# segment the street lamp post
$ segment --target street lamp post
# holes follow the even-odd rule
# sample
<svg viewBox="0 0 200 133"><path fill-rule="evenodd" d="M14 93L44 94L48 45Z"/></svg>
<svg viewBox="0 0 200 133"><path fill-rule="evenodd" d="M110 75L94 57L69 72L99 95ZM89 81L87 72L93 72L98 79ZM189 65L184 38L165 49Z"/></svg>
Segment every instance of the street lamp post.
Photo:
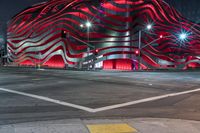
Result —
<svg viewBox="0 0 200 133"><path fill-rule="evenodd" d="M37 58L36 60L37 52L35 47L35 69L37 69Z"/></svg>
<svg viewBox="0 0 200 133"><path fill-rule="evenodd" d="M166 36L160 35L159 38L155 39L152 41L143 46L141 46L141 38L139 41L139 48L138 57L139 55L138 59L139 57L138 62L138 68L140 71L140 65L141 53L142 49L146 47L159 40L163 38L168 38L174 36L172 35ZM140 31L139 36L141 36L141 32Z"/></svg>
<svg viewBox="0 0 200 133"><path fill-rule="evenodd" d="M1 49L0 50L0 67L3 63L3 53Z"/></svg>
<svg viewBox="0 0 200 133"><path fill-rule="evenodd" d="M140 64L141 60L140 62L141 58L141 50L146 47L159 40L165 38L173 37L175 35L171 35L165 36L161 35L156 39L155 39L152 41L143 46L141 45L142 43L141 42L142 30L140 30L139 33L139 39L138 50L139 48L138 57L138 67L139 71L141 67L140 68ZM188 38L188 34L183 32L179 34L178 39L182 42L186 41ZM147 29L149 30L153 27L151 25L147 25Z"/></svg>
<svg viewBox="0 0 200 133"><path fill-rule="evenodd" d="M87 49L87 57L89 57L90 49L90 48L94 49L96 48L89 43L90 39L90 27L92 27L92 23L89 21L88 21L84 24L80 24L80 28L85 28L86 26L87 30L87 42L84 41L74 36L69 34L69 31L68 33L68 37L72 37L74 39L87 45L88 46ZM66 31L62 31L62 35L64 39L66 36ZM88 64L87 69L88 71L90 69L89 62L88 60ZM79 65L82 69L82 64L80 64ZM79 62L82 63L82 62L83 61Z"/></svg>
<svg viewBox="0 0 200 133"><path fill-rule="evenodd" d="M90 35L89 31L89 27L87 27L87 41L89 44L89 33ZM87 57L89 57L90 49L90 47L87 47ZM88 66L87 68L89 71L90 67L89 63L88 61Z"/></svg>
<svg viewBox="0 0 200 133"><path fill-rule="evenodd" d="M141 54L141 45L142 31L144 30L139 30L139 38L138 47L139 51L138 56L138 70L140 70ZM147 30L151 30L152 29L152 25L150 24L149 23L146 27Z"/></svg>
<svg viewBox="0 0 200 133"><path fill-rule="evenodd" d="M138 68L140 71L140 64L141 54L140 56L141 52L140 53L141 49L141 37L142 31L140 29L139 34L139 44L137 45L139 45L138 49L139 47L139 51L138 55L139 53L138 58Z"/></svg>
<svg viewBox="0 0 200 133"><path fill-rule="evenodd" d="M39 66L38 68L40 71L41 67L41 52L39 52Z"/></svg>
<svg viewBox="0 0 200 133"><path fill-rule="evenodd" d="M90 38L90 27L92 26L91 22L87 21L86 23L87 31L87 41L89 44ZM87 47L87 57L89 57L90 49L90 47ZM90 68L89 61L88 64L87 70L91 69Z"/></svg>
<svg viewBox="0 0 200 133"><path fill-rule="evenodd" d="M10 61L10 59L9 61L11 54L11 50L9 49L7 49L6 60L9 65Z"/></svg>

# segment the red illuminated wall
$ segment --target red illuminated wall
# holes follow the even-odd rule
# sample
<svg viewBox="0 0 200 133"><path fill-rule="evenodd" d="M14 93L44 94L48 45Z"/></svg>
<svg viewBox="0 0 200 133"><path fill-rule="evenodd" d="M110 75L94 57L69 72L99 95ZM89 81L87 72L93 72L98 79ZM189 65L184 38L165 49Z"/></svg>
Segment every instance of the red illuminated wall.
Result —
<svg viewBox="0 0 200 133"><path fill-rule="evenodd" d="M123 70L129 70L136 69L138 68L136 63L135 65L134 62L132 60L128 59L115 59L113 60L108 60L104 61L103 68L103 69L108 70L112 69Z"/></svg>
<svg viewBox="0 0 200 133"><path fill-rule="evenodd" d="M10 62L19 65L34 65L39 64L43 66L64 68L66 66L79 68L80 66L85 67L92 64L95 59L96 63L104 60L103 67L105 69L122 69L126 70L137 69L139 65L143 69L155 69L178 68L183 69L200 67L200 25L194 23L186 19L173 8L163 1L161 0L135 0L137 1L129 0L84 0L86 1L75 0L70 3L65 0L52 0L45 3L38 4L31 7L14 16L8 25L8 47ZM143 29L141 41L142 46L145 46L140 52L141 61L135 51L139 49L138 42L138 31ZM178 35L183 32L187 33L188 39L181 42ZM85 24L88 21L92 22L92 26L89 31L89 36ZM147 32L145 30L147 24L152 23L152 30ZM88 54L86 42L92 46ZM62 31L66 32L66 37L62 37ZM95 54L95 49L99 50L97 54ZM147 44L153 41L152 45L147 45ZM162 34L163 38L158 39ZM81 23L85 26L80 27Z"/></svg>

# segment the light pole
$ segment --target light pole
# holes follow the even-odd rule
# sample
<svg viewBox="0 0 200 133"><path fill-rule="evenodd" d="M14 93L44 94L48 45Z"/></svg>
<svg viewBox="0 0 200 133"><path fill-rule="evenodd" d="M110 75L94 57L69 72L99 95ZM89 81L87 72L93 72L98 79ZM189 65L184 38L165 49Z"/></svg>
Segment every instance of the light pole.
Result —
<svg viewBox="0 0 200 133"><path fill-rule="evenodd" d="M37 61L36 57L37 53L36 48L35 49L35 69L37 69Z"/></svg>
<svg viewBox="0 0 200 133"><path fill-rule="evenodd" d="M139 51L138 55L139 53L138 58L138 68L140 71L140 62L141 54L140 56L141 52L140 53L141 49L141 37L142 31L140 29L139 34L139 48L138 46L139 50Z"/></svg>
<svg viewBox="0 0 200 133"><path fill-rule="evenodd" d="M171 35L165 36L161 35L156 39L155 39L152 41L143 46L142 47L141 42L142 30L140 30L139 33L139 44L138 49L139 47L138 56L138 68L140 71L140 65L141 53L142 49L148 46L161 39L166 38L175 37L175 35ZM183 42L187 41L188 37L188 34L184 32L180 33L179 33L177 38L182 42ZM152 27L153 26L147 25L147 29L150 30Z"/></svg>
<svg viewBox="0 0 200 133"><path fill-rule="evenodd" d="M90 27L92 27L92 23L89 21L88 21L84 24L80 24L80 28L85 28L86 26L87 30L87 42L80 39L72 35L68 32L64 30L62 30L61 34L62 38L64 38L69 37L67 38L71 37L76 40L80 42L85 44L86 46L87 44L87 57L89 57L90 48L95 49L95 47L89 43L90 39L90 34L89 36L90 32ZM80 68L82 68L82 60L79 65ZM89 62L88 60L88 65L87 69L89 70Z"/></svg>
<svg viewBox="0 0 200 133"><path fill-rule="evenodd" d="M0 50L0 67L3 63L3 59L2 61L3 57L3 53L1 48Z"/></svg>
<svg viewBox="0 0 200 133"><path fill-rule="evenodd" d="M138 47L139 51L138 56L138 68L140 71L140 64L141 60L140 62L141 58L141 51L140 53L141 49L141 43L142 31L144 30L139 30L139 40ZM146 27L147 30L151 30L152 29L152 25L150 24L149 23Z"/></svg>
<svg viewBox="0 0 200 133"><path fill-rule="evenodd" d="M38 68L40 71L41 67L41 52L39 52L39 64Z"/></svg>
<svg viewBox="0 0 200 133"><path fill-rule="evenodd" d="M174 35L165 36L161 35L160 34L159 38L155 39L152 41L146 44L142 47L139 49L141 50L146 47L159 40L164 38L168 38L174 36Z"/></svg>
<svg viewBox="0 0 200 133"><path fill-rule="evenodd" d="M87 41L89 44L90 38L90 27L92 26L91 22L87 21L85 25L86 25L87 29ZM90 47L87 47L87 57L89 57ZM87 70L91 69L90 68L89 62L88 60L88 65ZM80 26L81 26L81 25L80 24Z"/></svg>
<svg viewBox="0 0 200 133"><path fill-rule="evenodd" d="M9 61L11 54L11 50L7 48L6 60L9 65L10 63L10 59Z"/></svg>
<svg viewBox="0 0 200 133"><path fill-rule="evenodd" d="M161 39L166 38L175 37L175 35L171 35L165 36L161 35L156 39L155 39L152 41L143 46L144 47L138 46L140 47L140 51L141 50L149 45L150 45L155 42ZM188 34L183 32L179 34L177 38L182 42L185 42L188 38ZM141 34L141 33L140 32L140 34Z"/></svg>

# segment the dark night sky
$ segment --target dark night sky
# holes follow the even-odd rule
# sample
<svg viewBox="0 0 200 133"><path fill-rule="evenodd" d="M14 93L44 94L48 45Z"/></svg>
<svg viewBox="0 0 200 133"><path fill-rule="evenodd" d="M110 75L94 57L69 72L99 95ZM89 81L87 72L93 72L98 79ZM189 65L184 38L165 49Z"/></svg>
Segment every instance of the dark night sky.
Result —
<svg viewBox="0 0 200 133"><path fill-rule="evenodd" d="M30 6L39 2L46 1L44 0L0 0L0 28L3 28L2 27L2 25L5 25L8 20L13 16L24 9ZM0 30L1 31L2 31L1 29Z"/></svg>
<svg viewBox="0 0 200 133"><path fill-rule="evenodd" d="M22 10L34 4L41 2L48 1L46 0L0 0L0 35L4 33L5 33L5 26L7 21L13 16ZM175 8L179 10L185 16L190 19L192 19L195 21L198 19L200 19L200 0L164 0L167 2L174 6L175 6ZM189 11L189 12L187 11L188 9Z"/></svg>
<svg viewBox="0 0 200 133"><path fill-rule="evenodd" d="M191 20L198 23L200 22L200 0L164 0L167 2L177 9L182 15L190 20Z"/></svg>

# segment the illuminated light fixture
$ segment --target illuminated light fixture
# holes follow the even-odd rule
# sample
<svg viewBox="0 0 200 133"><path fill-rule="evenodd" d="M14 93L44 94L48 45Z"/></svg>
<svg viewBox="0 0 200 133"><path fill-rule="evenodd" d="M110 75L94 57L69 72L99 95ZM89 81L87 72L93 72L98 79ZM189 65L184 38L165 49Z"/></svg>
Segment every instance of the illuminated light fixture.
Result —
<svg viewBox="0 0 200 133"><path fill-rule="evenodd" d="M95 55L98 55L99 50L97 48L94 52Z"/></svg>
<svg viewBox="0 0 200 133"><path fill-rule="evenodd" d="M162 39L163 37L163 35L158 36Z"/></svg>
<svg viewBox="0 0 200 133"><path fill-rule="evenodd" d="M148 29L146 30L151 30L152 29L152 25L150 24L148 24L146 28Z"/></svg>
<svg viewBox="0 0 200 133"><path fill-rule="evenodd" d="M138 55L139 54L139 50L135 50L135 54Z"/></svg>
<svg viewBox="0 0 200 133"><path fill-rule="evenodd" d="M82 24L80 24L80 27L83 28L85 26Z"/></svg>
<svg viewBox="0 0 200 133"><path fill-rule="evenodd" d="M88 21L87 20L86 25L88 28L92 26L91 22Z"/></svg>
<svg viewBox="0 0 200 133"><path fill-rule="evenodd" d="M186 34L188 33L182 33L179 35L179 39L182 41L188 40L187 39L188 35Z"/></svg>
<svg viewBox="0 0 200 133"><path fill-rule="evenodd" d="M95 52L99 52L98 48L97 50L96 48Z"/></svg>

